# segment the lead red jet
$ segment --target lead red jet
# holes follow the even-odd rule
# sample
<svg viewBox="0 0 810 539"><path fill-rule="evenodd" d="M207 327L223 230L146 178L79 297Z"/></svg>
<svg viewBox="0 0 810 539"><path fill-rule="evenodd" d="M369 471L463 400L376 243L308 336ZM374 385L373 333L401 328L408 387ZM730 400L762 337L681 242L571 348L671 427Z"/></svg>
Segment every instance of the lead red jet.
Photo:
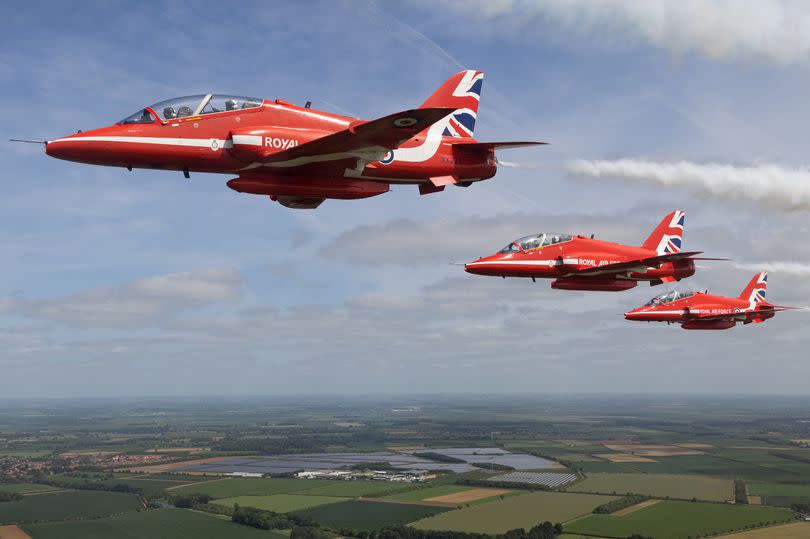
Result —
<svg viewBox="0 0 810 539"><path fill-rule="evenodd" d="M637 321L680 323L683 329L694 330L722 330L732 328L738 323L760 323L774 316L777 311L799 309L794 307L772 305L765 300L767 285L767 273L763 272L756 275L737 298L727 297L709 294L705 292L682 292L673 291L657 296L644 305L625 314L625 319Z"/></svg>
<svg viewBox="0 0 810 539"><path fill-rule="evenodd" d="M44 143L49 156L76 162L108 166L182 171L187 178L191 172L208 172L235 175L226 185L239 192L265 195L289 208L315 208L326 199L361 199L387 193L391 184L418 184L421 195L442 191L448 185L467 187L473 183L493 177L497 169L495 149L543 144L538 142L478 142L473 136L484 73L467 69L450 78L418 108L367 121L295 105L286 101L211 94L189 96L160 102L144 108L112 126L79 133Z"/></svg>
<svg viewBox="0 0 810 539"><path fill-rule="evenodd" d="M543 233L525 237L512 242L496 254L465 264L465 271L473 274L504 277L541 278L554 279L551 283L552 288L570 290L606 291L622 291L636 287L638 281L647 281L652 286L667 282L677 281L695 274L694 260L703 260L694 257L702 251L681 252L685 213L681 211L673 211L665 217L641 246L631 246L599 240L578 235Z"/></svg>

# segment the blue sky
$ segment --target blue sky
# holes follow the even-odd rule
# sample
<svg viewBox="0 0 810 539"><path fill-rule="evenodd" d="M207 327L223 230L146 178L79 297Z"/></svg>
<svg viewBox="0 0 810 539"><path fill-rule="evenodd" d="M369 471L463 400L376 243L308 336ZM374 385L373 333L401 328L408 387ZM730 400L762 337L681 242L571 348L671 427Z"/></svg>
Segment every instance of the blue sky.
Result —
<svg viewBox="0 0 810 539"><path fill-rule="evenodd" d="M668 210L686 209L685 247L735 259L735 263L712 263L678 288L737 295L758 266L787 269L771 273L769 299L780 304L810 305L808 211L789 211L744 193L731 197L677 185L671 188L613 178L584 178L570 172L569 161L631 159L747 167L763 164L805 171L809 49L804 37L810 9L800 2L719 2L690 7L689 2L570 1L414 2L255 2L77 3L68 7L30 2L7 14L7 29L0 38L1 138L51 138L113 123L152 101L209 91L313 102L313 107L369 119L418 105L449 76L465 67L487 72L475 135L481 140L547 139L552 145L501 154L519 168L503 168L492 181L421 198L414 187L396 187L386 195L362 201L328 201L315 211L295 211L225 188L226 176L161 172L92 167L50 159L37 146L0 143L4 194L0 202L0 396L431 392L448 391L805 393L810 367L802 358L809 342L806 313L787 313L762 325L705 333L627 322L617 315L667 289L642 287L618 295L551 291L547 283L474 277L449 264L490 253L516 237L545 230L595 234L600 238L639 243ZM683 23L690 9L703 10L701 22Z"/></svg>

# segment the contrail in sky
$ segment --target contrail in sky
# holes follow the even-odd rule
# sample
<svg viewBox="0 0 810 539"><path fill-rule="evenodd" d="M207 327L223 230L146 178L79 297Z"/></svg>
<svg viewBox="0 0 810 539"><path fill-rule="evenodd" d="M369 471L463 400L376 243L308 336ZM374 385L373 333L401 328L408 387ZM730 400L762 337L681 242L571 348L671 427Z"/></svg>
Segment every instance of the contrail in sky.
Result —
<svg viewBox="0 0 810 539"><path fill-rule="evenodd" d="M639 159L620 159L616 160L576 160L569 163L567 167L570 174L595 178L613 178L660 186L684 188L697 195L725 199L753 201L763 206L790 211L810 211L810 168L789 168L774 164L739 166L712 163L702 164L687 161L671 162L658 162Z"/></svg>
<svg viewBox="0 0 810 539"><path fill-rule="evenodd" d="M796 276L810 276L810 264L791 262L762 262L760 263L746 262L735 263L732 265L737 269L746 270L754 272L766 271L780 274L784 274Z"/></svg>

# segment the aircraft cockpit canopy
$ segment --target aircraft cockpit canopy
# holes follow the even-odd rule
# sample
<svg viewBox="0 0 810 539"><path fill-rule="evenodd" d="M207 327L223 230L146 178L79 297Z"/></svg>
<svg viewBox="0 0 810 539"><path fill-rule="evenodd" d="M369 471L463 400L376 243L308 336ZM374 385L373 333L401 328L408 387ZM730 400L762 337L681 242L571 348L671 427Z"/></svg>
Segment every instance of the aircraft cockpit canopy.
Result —
<svg viewBox="0 0 810 539"><path fill-rule="evenodd" d="M648 302L647 301L646 306L651 306L662 305L670 303L674 301L690 297L696 294L696 292L684 292L672 291L657 296L653 298Z"/></svg>
<svg viewBox="0 0 810 539"><path fill-rule="evenodd" d="M542 233L534 235L528 236L516 240L498 252L502 253L517 252L521 250L527 251L569 241L572 239L572 235L553 233Z"/></svg>
<svg viewBox="0 0 810 539"><path fill-rule="evenodd" d="M149 109L155 112L161 120L170 120L188 117L194 117L214 113L259 108L263 101L258 98L213 94L206 94L181 97L162 101L139 111L123 120L118 124L129 124L150 123L154 122L154 118Z"/></svg>

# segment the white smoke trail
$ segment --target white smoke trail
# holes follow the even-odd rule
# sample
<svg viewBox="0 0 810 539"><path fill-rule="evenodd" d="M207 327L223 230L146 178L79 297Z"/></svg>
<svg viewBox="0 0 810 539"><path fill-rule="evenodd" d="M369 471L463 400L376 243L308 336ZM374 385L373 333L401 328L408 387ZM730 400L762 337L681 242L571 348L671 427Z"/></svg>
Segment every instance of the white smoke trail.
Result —
<svg viewBox="0 0 810 539"><path fill-rule="evenodd" d="M759 263L747 262L736 262L732 265L737 269L755 272L759 272L763 271L772 272L778 274L784 274L803 277L810 276L810 264L791 262L763 262Z"/></svg>
<svg viewBox="0 0 810 539"><path fill-rule="evenodd" d="M786 168L779 165L771 164L739 167L725 164L701 164L684 161L669 163L630 159L614 160L576 160L569 163L567 169L571 174L597 178L606 177L670 187L683 187L698 195L728 199L755 201L764 206L786 210L797 210L810 211L810 168Z"/></svg>
<svg viewBox="0 0 810 539"><path fill-rule="evenodd" d="M548 31L548 25L538 24L544 20L551 21L556 29L600 41L603 45L623 47L629 41L643 41L676 54L697 53L714 59L766 61L783 65L810 60L810 3L801 0L627 0L449 0L444 4L455 11L456 16L482 18L509 29L504 35L539 36ZM434 6L436 2L424 0L410 0Z"/></svg>

